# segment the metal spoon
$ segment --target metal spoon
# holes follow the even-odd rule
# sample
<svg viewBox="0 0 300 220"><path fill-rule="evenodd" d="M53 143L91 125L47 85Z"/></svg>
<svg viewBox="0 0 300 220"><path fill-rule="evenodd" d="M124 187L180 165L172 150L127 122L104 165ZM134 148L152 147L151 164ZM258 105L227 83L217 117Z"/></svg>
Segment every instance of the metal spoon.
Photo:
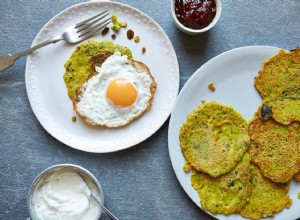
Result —
<svg viewBox="0 0 300 220"><path fill-rule="evenodd" d="M89 185L86 181L84 177L85 176L83 176L79 173L78 173L82 178L88 187L90 192L89 197L89 199L93 200L99 207L104 214L108 217L113 220L120 220L112 214L97 198L93 195L92 190Z"/></svg>
<svg viewBox="0 0 300 220"><path fill-rule="evenodd" d="M111 219L114 220L118 220L118 218L113 215L98 199L92 194L92 191L91 194L90 193L89 198L93 200L100 208L103 212L104 213Z"/></svg>

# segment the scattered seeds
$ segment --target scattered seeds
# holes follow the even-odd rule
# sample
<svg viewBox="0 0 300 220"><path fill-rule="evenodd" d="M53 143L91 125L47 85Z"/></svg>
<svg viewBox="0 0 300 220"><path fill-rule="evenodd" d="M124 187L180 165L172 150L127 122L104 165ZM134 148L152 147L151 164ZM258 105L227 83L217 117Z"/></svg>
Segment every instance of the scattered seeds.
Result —
<svg viewBox="0 0 300 220"><path fill-rule="evenodd" d="M73 116L72 118L72 122L76 122L76 116Z"/></svg>
<svg viewBox="0 0 300 220"><path fill-rule="evenodd" d="M112 18L111 19L113 23L113 26L110 28L115 31L116 31L116 32L120 30L121 27L126 27L127 25L127 23L125 22L119 21L116 15L112 15Z"/></svg>
<svg viewBox="0 0 300 220"><path fill-rule="evenodd" d="M102 31L102 35L104 36L105 35L109 32L109 28L107 27L105 27Z"/></svg>
<svg viewBox="0 0 300 220"><path fill-rule="evenodd" d="M139 36L135 36L134 39L135 42L138 43L140 42L140 37Z"/></svg>
<svg viewBox="0 0 300 220"><path fill-rule="evenodd" d="M127 31L127 38L130 40L134 38L134 31L130 29Z"/></svg>

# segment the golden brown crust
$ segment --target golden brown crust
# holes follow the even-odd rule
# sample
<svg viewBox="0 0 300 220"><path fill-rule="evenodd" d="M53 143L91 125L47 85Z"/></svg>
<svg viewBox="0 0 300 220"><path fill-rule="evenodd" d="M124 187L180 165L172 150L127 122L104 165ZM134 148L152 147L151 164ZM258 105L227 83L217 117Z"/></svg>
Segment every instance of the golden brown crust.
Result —
<svg viewBox="0 0 300 220"><path fill-rule="evenodd" d="M274 217L275 214L279 212L285 208L289 208L291 206L292 202L291 198L287 194L290 186L290 182L286 183L278 183L274 182L269 179L264 177L261 173L259 167L253 165L252 170L252 177L253 175L252 181L254 185L252 193L248 198L248 202L239 213L244 217L252 219L259 219L269 217Z"/></svg>
<svg viewBox="0 0 300 220"><path fill-rule="evenodd" d="M152 82L150 86L150 89L151 97L148 103L147 107L142 113L139 117L145 112L146 112L151 109L152 103L152 102L157 85L155 81L153 76L151 74L149 69L147 65L139 61L133 60L132 58L131 63L135 69L139 72L146 72L150 77Z"/></svg>
<svg viewBox="0 0 300 220"><path fill-rule="evenodd" d="M276 182L285 183L289 181L300 169L300 151L299 147L300 137L299 139L300 124L296 122L286 126L278 123L271 118L263 122L260 118L254 118L249 124L249 135L251 140L251 144L248 152L250 154L252 162L260 167L262 174L266 177Z"/></svg>
<svg viewBox="0 0 300 220"><path fill-rule="evenodd" d="M299 172L294 175L294 179L298 182L300 182L300 172Z"/></svg>
<svg viewBox="0 0 300 220"><path fill-rule="evenodd" d="M105 61L106 59L112 55L114 54L108 51L104 51L106 52L103 52L97 55L91 57L90 60L91 63L93 68L95 69L95 65L96 66L100 67Z"/></svg>
<svg viewBox="0 0 300 220"><path fill-rule="evenodd" d="M145 112L149 111L152 105L153 98L156 90L157 85L152 75L151 74L149 69L146 64L143 63L132 59L132 60L129 61L132 65L137 71L138 72L146 72L150 77L152 81L150 88L151 97L148 102L147 107L140 113L142 114L137 115L131 119L128 123L118 126L109 126L100 124L96 124L96 123L90 120L79 112L76 107L80 100L81 96L84 91L84 83L79 87L77 88L75 97L73 100L73 108L75 111L81 118L84 122L92 126L94 126L100 128L117 128L124 127L142 116ZM95 75L90 75L90 77L86 80L88 80L94 76Z"/></svg>

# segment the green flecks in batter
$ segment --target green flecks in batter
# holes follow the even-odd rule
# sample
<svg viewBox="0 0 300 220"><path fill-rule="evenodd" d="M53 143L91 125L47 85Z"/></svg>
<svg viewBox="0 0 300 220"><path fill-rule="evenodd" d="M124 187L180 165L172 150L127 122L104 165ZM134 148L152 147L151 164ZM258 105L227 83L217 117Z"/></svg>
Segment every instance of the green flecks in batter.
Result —
<svg viewBox="0 0 300 220"><path fill-rule="evenodd" d="M269 217L272 217L278 212L285 208L289 208L292 204L292 200L290 198L286 193L287 193L289 189L290 183L276 183L264 177L261 173L259 168L254 165L252 173L253 173L253 180L254 185L252 193L248 199L249 201L243 208L239 213L243 216L252 219L257 219Z"/></svg>
<svg viewBox="0 0 300 220"><path fill-rule="evenodd" d="M193 111L188 115L187 119L181 127L179 136L181 149L188 163L195 169L202 172L207 173L214 177L230 172L242 158L248 147L250 142L248 134L247 123L245 119L231 107L212 102L206 102L197 109Z"/></svg>
<svg viewBox="0 0 300 220"><path fill-rule="evenodd" d="M251 179L252 179L251 171L250 158L247 152L244 156L242 161L230 172L224 175L214 178L207 174L194 170L193 171L191 178L192 185L199 194L202 208L209 211L213 214L223 214L227 215L238 212L248 203L248 199L251 194L253 186Z"/></svg>

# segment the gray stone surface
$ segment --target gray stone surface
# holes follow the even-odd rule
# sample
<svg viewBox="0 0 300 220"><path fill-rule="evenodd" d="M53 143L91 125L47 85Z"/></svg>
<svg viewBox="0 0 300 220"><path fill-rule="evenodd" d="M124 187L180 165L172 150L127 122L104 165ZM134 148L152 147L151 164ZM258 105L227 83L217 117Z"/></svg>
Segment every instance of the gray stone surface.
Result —
<svg viewBox="0 0 300 220"><path fill-rule="evenodd" d="M167 139L168 121L149 139L132 148L119 152L107 154L94 154L81 152L68 147L51 137L40 125L32 111L26 95L24 79L26 57L22 58L11 68L0 75L0 219L7 220L27 219L28 215L26 200L29 186L38 173L49 166L60 163L72 163L80 165L90 170L99 180L103 187L107 206L121 219L213 219L209 215L199 209L189 198L182 189L173 171L169 157ZM176 28L171 16L169 0L123 0L119 2L128 4L146 13L161 25L169 37L173 44L178 57L180 68L180 86L181 88L191 75L204 63L215 56L225 51L238 47L250 45L269 45L289 49L300 45L300 0L223 0L223 9L221 17L216 26L209 32L200 36L189 36L181 32ZM82 1L74 0L0 0L0 55L14 53L29 47L37 33L46 22L63 9Z"/></svg>

